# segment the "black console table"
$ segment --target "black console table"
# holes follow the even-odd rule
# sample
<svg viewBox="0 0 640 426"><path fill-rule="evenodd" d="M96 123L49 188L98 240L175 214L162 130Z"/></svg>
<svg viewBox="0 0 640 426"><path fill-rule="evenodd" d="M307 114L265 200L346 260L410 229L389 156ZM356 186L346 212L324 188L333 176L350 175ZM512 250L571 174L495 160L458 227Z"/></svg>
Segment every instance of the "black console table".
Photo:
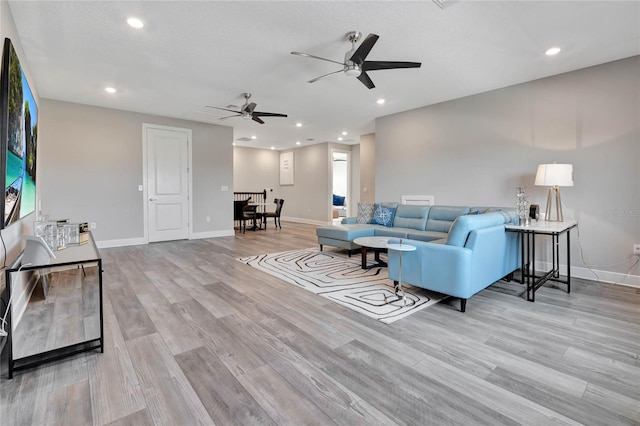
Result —
<svg viewBox="0 0 640 426"><path fill-rule="evenodd" d="M14 334L17 329L13 331L12 320L12 307L10 307L7 317L7 328L8 332L6 348L8 352L8 378L12 380L14 371L25 369L47 362L59 359L80 353L99 349L101 353L104 352L102 271L102 260L92 235L89 232L89 239L87 243L80 245L69 245L63 250L55 251L56 258L52 258L49 264L33 266L22 266L22 255L9 267L5 271L6 286L9 300L11 300L12 282L13 276L24 272L50 270L51 275L75 269L82 274L80 293L84 294L90 291L85 288L86 280L85 266L97 265L97 291L92 291L91 297L97 298L86 305L98 311L91 314L99 316L99 324L94 324L92 332L96 335L88 336L85 330L84 337L72 342L64 342L58 347L47 349L44 341L43 343L44 351L14 358L16 352L14 346L21 344ZM95 276L92 285L95 287Z"/></svg>
<svg viewBox="0 0 640 426"><path fill-rule="evenodd" d="M535 302L535 291L549 280L567 284L567 293L570 293L571 268L570 263L570 231L577 226L577 222L571 221L555 222L551 221L543 221L525 225L515 225L509 224L505 226L506 231L519 233L521 237L521 261L522 279L527 288L527 301ZM552 252L552 269L537 276L535 268L536 235L543 235L551 237ZM559 238L561 234L566 234L567 270L567 276L566 280L561 280L559 273L559 257L560 243Z"/></svg>

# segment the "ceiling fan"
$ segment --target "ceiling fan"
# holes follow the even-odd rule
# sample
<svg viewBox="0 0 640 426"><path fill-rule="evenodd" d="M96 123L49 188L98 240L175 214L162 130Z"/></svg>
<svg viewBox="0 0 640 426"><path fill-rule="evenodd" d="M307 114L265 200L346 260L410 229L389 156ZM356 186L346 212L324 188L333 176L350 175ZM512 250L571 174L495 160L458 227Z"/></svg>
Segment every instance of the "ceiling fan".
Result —
<svg viewBox="0 0 640 426"><path fill-rule="evenodd" d="M225 119L233 117L241 117L246 119L250 119L264 125L264 121L259 117L287 117L286 114L275 113L255 111L256 103L249 103L249 99L252 97L251 93L244 93L243 95L245 98L245 104L241 106L239 111L223 108L211 106L206 107L213 108L236 113L233 115L222 117L219 119Z"/></svg>
<svg viewBox="0 0 640 426"><path fill-rule="evenodd" d="M375 34L369 34L357 49L355 47L356 42L358 42L362 34L357 31L352 31L346 34L347 39L352 43L352 48L345 55L344 63L293 50L290 54L318 59L338 64L344 67L340 70L336 71L320 76L309 81L311 83L323 78L343 71L348 76L357 77L364 85L370 89L376 87L366 72L368 71L405 68L419 68L422 64L418 62L377 61L365 61L366 58L377 41L379 36Z"/></svg>

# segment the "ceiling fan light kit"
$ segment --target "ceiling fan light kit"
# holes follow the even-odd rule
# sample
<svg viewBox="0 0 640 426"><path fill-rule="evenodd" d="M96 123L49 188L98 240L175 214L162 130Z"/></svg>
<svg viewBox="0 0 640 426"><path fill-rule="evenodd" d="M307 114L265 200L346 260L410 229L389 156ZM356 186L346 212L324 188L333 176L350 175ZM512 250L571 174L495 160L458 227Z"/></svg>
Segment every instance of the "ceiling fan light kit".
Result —
<svg viewBox="0 0 640 426"><path fill-rule="evenodd" d="M375 87L373 82L368 75L366 71L371 71L389 69L412 68L419 68L422 64L418 62L377 61L366 61L366 58L377 41L379 36L375 34L369 34L357 49L355 45L361 39L361 33L357 31L351 31L346 34L346 38L352 45L352 49L345 53L344 62L340 62L302 52L292 51L291 54L306 57L322 60L338 64L344 67L340 70L336 71L314 78L308 82L312 83L328 76L341 72L350 77L354 77L364 84L367 88L371 89Z"/></svg>

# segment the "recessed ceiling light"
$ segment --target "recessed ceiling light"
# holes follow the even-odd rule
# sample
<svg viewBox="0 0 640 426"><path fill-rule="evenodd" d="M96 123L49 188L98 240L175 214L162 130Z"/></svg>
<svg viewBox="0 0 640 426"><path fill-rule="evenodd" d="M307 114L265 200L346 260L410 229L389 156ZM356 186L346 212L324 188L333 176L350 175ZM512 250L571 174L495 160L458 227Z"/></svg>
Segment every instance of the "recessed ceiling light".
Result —
<svg viewBox="0 0 640 426"><path fill-rule="evenodd" d="M338 141L342 141L344 139L342 137L338 137Z"/></svg>
<svg viewBox="0 0 640 426"><path fill-rule="evenodd" d="M345 136L349 133L347 131L343 131L342 134L344 136Z"/></svg>
<svg viewBox="0 0 640 426"><path fill-rule="evenodd" d="M127 23L132 27L138 29L142 28L144 25L144 24L140 19L133 17L127 19Z"/></svg>
<svg viewBox="0 0 640 426"><path fill-rule="evenodd" d="M252 135L251 138L253 140L257 139L258 138L254 135Z"/></svg>
<svg viewBox="0 0 640 426"><path fill-rule="evenodd" d="M375 102L377 102L377 104L381 105L385 103L386 102L385 99L381 99L383 98L379 99Z"/></svg>
<svg viewBox="0 0 640 426"><path fill-rule="evenodd" d="M302 142L298 141L297 140L296 145L300 145L301 143Z"/></svg>
<svg viewBox="0 0 640 426"><path fill-rule="evenodd" d="M106 87L104 90L108 93L112 94L115 93L116 93L116 89L112 87Z"/></svg>
<svg viewBox="0 0 640 426"><path fill-rule="evenodd" d="M232 146L235 146L236 145L234 141L232 144Z"/></svg>
<svg viewBox="0 0 640 426"><path fill-rule="evenodd" d="M302 127L302 123L299 122L297 123L296 124L297 127Z"/></svg>
<svg viewBox="0 0 640 426"><path fill-rule="evenodd" d="M269 148L272 150L273 150L276 148L273 146Z"/></svg>
<svg viewBox="0 0 640 426"><path fill-rule="evenodd" d="M545 54L548 56L553 56L558 54L561 50L559 47L552 47L547 50L546 50Z"/></svg>

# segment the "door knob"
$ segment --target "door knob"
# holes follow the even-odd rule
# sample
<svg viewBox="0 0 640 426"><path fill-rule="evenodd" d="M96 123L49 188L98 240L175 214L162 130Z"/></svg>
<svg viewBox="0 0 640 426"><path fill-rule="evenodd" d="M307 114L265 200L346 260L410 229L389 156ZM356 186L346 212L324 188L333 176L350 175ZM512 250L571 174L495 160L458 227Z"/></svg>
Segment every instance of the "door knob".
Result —
<svg viewBox="0 0 640 426"><path fill-rule="evenodd" d="M157 198L150 198L149 201L157 201Z"/></svg>

